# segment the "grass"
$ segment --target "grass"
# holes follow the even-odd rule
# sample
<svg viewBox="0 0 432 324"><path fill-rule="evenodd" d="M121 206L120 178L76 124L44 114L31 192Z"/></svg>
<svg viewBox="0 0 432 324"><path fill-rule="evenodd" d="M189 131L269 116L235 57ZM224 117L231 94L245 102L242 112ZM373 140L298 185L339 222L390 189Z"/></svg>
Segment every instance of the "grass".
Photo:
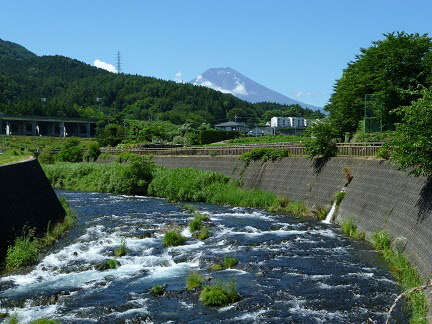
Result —
<svg viewBox="0 0 432 324"><path fill-rule="evenodd" d="M422 285L422 281L418 273L403 253L398 249L393 249L391 243L390 236L386 231L383 230L379 231L374 231L371 240L374 247L383 254L384 258L388 262L403 290L406 291L412 288L417 287ZM422 291L416 291L410 294L407 297L411 313L411 323L427 323L426 316L427 318L427 305L425 295Z"/></svg>
<svg viewBox="0 0 432 324"><path fill-rule="evenodd" d="M21 236L17 237L13 245L8 247L7 251L6 260L6 267L10 269L16 269L25 266L33 264L37 259L39 254L38 243L34 236L34 230L29 230Z"/></svg>
<svg viewBox="0 0 432 324"><path fill-rule="evenodd" d="M177 225L171 225L164 231L165 233L163 239L163 245L166 247L184 245L187 240L187 238L182 235L181 232L181 228Z"/></svg>
<svg viewBox="0 0 432 324"><path fill-rule="evenodd" d="M218 144L221 145L246 144L258 144L275 143L296 142L300 142L304 140L305 140L305 138L297 136L277 135L270 135L272 136L250 137L242 137L230 140L227 141L226 144Z"/></svg>
<svg viewBox="0 0 432 324"><path fill-rule="evenodd" d="M232 268L236 265L238 264L238 260L236 258L232 257L225 257L224 260L223 265L227 268Z"/></svg>
<svg viewBox="0 0 432 324"><path fill-rule="evenodd" d="M51 245L56 242L59 238L67 232L69 228L75 224L76 220L76 215L67 202L65 198L58 198L66 212L63 220L56 223L52 226L49 221L46 232L43 236L39 238L35 237L33 229L24 231L22 235L16 238L14 244L8 247L6 258L6 268L11 269L16 269L24 266L33 264L37 259L40 251L46 247Z"/></svg>
<svg viewBox="0 0 432 324"><path fill-rule="evenodd" d="M203 226L198 233L194 234L194 236L198 239L202 241L210 237L211 235L210 231L208 226Z"/></svg>
<svg viewBox="0 0 432 324"><path fill-rule="evenodd" d="M91 163L78 163L58 162L54 164L43 165L43 169L53 187L60 189L76 190L94 192L104 192L124 194L146 194L148 184L153 178L153 173L155 169L154 163L148 158L143 157L135 159L127 165L116 163L101 164Z"/></svg>
<svg viewBox="0 0 432 324"><path fill-rule="evenodd" d="M237 291L236 287L236 283L234 279L230 279L227 283L220 281L213 285L204 287L200 295L200 299L205 305L216 306L225 306L233 303L239 300L240 296Z"/></svg>
<svg viewBox="0 0 432 324"><path fill-rule="evenodd" d="M187 290L193 290L201 287L203 284L205 280L205 278L197 271L190 271L189 274L186 279L186 286Z"/></svg>
<svg viewBox="0 0 432 324"><path fill-rule="evenodd" d="M126 240L123 238L119 247L115 252L115 254L117 257L121 257L126 255L127 253Z"/></svg>
<svg viewBox="0 0 432 324"><path fill-rule="evenodd" d="M156 286L154 286L150 289L150 293L155 296L162 296L164 294L166 287L167 286L154 285Z"/></svg>
<svg viewBox="0 0 432 324"><path fill-rule="evenodd" d="M352 219L345 219L347 220L343 220L341 224L342 232L343 230L344 234L352 238L363 239L365 238L365 234L364 232L360 232L358 231L358 227L354 222Z"/></svg>
<svg viewBox="0 0 432 324"><path fill-rule="evenodd" d="M318 204L319 205L316 205L314 210L312 210L312 212L314 219L319 220L317 221L322 220L326 219L329 210L323 206Z"/></svg>
<svg viewBox="0 0 432 324"><path fill-rule="evenodd" d="M189 222L188 226L191 232L200 231L203 227L203 221L208 221L210 220L209 216L198 212L195 212L195 215L193 220Z"/></svg>
<svg viewBox="0 0 432 324"><path fill-rule="evenodd" d="M338 192L335 196L335 201L337 206L339 206L342 201L344 198L346 194L346 192L342 191Z"/></svg>
<svg viewBox="0 0 432 324"><path fill-rule="evenodd" d="M210 265L208 268L209 271L218 271L223 270L223 266L220 264L212 264L214 265Z"/></svg>

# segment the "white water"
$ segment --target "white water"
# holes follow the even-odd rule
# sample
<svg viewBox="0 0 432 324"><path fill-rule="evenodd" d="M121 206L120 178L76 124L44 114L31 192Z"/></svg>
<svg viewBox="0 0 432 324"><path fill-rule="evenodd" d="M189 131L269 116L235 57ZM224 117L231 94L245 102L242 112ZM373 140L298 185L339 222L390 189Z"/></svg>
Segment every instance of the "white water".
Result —
<svg viewBox="0 0 432 324"><path fill-rule="evenodd" d="M326 217L326 219L322 221L323 223L330 224L333 218L333 216L336 210L337 204L336 198L329 212ZM345 192L345 187L340 191L341 192Z"/></svg>

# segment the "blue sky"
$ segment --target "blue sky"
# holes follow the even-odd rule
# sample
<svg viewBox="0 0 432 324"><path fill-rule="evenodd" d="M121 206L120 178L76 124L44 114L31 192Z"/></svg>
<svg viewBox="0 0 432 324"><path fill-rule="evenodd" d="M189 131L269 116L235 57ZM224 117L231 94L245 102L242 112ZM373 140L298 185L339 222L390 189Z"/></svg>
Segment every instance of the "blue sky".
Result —
<svg viewBox="0 0 432 324"><path fill-rule="evenodd" d="M308 1L274 0L261 1L249 0L226 1L168 0L149 1L143 0L105 1L93 0L57 0L37 1L3 0L0 6L0 38L21 44L38 55L65 55L93 65L95 59L114 65L117 51L122 53L123 72L173 80L178 76L188 82L209 68L218 67L230 67L266 87L303 102L322 107L327 103L336 79L340 78L347 63L355 58L361 47L369 47L372 41L383 39L382 34L397 31L416 32L423 34L431 32L432 1L368 0L359 1L345 0Z"/></svg>

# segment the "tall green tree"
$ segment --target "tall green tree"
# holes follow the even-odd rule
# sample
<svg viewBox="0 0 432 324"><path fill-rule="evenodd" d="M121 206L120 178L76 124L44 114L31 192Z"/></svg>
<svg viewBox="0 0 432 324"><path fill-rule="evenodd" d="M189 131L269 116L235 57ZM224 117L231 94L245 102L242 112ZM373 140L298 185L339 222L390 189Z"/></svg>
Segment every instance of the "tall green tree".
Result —
<svg viewBox="0 0 432 324"><path fill-rule="evenodd" d="M354 61L349 63L342 76L336 83L329 103L325 108L330 114L330 118L338 128L339 132L354 132L357 128L364 115L364 99L366 94L380 94L382 102L383 112L382 118L384 129L391 129L398 120L398 115L390 113L396 108L409 105L412 100L418 98L418 94L408 91L420 85L429 88L432 84L432 40L428 35L410 34L403 32L384 34L384 40L375 41L368 49L362 48Z"/></svg>
<svg viewBox="0 0 432 324"><path fill-rule="evenodd" d="M432 92L427 90L423 90L421 98L415 101L409 106L401 107L397 109L397 113L403 116L403 122L397 125L394 135L387 145L390 147L392 157L391 161L395 162L403 170L409 170L409 175L421 176L432 176L432 114Z"/></svg>

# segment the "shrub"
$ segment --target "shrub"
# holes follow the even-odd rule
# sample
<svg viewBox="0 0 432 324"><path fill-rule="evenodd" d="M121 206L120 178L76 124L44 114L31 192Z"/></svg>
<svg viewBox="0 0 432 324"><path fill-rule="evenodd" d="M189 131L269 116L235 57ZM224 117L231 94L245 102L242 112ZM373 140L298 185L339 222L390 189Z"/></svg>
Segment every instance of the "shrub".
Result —
<svg viewBox="0 0 432 324"><path fill-rule="evenodd" d="M337 130L333 124L328 120L323 120L312 124L305 132L307 134L311 136L311 138L304 142L304 146L309 158L314 159L320 157L326 159L335 156L337 150L336 145L335 137L337 136Z"/></svg>
<svg viewBox="0 0 432 324"><path fill-rule="evenodd" d="M31 230L21 236L17 237L13 245L8 247L7 251L6 260L6 264L7 268L15 269L24 266L33 264L36 260L38 256L37 242L33 236L35 231Z"/></svg>
<svg viewBox="0 0 432 324"><path fill-rule="evenodd" d="M55 162L55 158L54 157L51 153L50 149L44 149L46 150L42 150L38 157L38 161L42 164L52 164Z"/></svg>
<svg viewBox="0 0 432 324"><path fill-rule="evenodd" d="M74 147L63 148L60 152L58 152L55 158L57 161L64 162L70 162L75 163L82 162L84 149L80 147L76 146L72 146Z"/></svg>
<svg viewBox="0 0 432 324"><path fill-rule="evenodd" d="M163 244L165 247L183 245L187 240L187 238L182 235L181 232L181 228L175 225L171 225L173 226L169 226L165 231L165 234L163 238Z"/></svg>
<svg viewBox="0 0 432 324"><path fill-rule="evenodd" d="M91 159L94 163L100 155L101 153L100 147L99 143L92 143L88 145L87 150L87 151L84 157L87 162L89 162Z"/></svg>
<svg viewBox="0 0 432 324"><path fill-rule="evenodd" d="M200 288L204 282L205 278L201 275L200 275L198 271L191 271L186 279L186 287L188 290L192 290L198 288Z"/></svg>
<svg viewBox="0 0 432 324"><path fill-rule="evenodd" d="M238 264L238 260L236 258L232 257L225 257L224 260L223 265L227 268L232 268L236 265Z"/></svg>
<svg viewBox="0 0 432 324"><path fill-rule="evenodd" d="M204 304L214 306L225 306L233 303L239 300L240 296L237 291L236 284L235 280L231 279L226 284L220 281L213 285L204 287L200 295L200 299Z"/></svg>

